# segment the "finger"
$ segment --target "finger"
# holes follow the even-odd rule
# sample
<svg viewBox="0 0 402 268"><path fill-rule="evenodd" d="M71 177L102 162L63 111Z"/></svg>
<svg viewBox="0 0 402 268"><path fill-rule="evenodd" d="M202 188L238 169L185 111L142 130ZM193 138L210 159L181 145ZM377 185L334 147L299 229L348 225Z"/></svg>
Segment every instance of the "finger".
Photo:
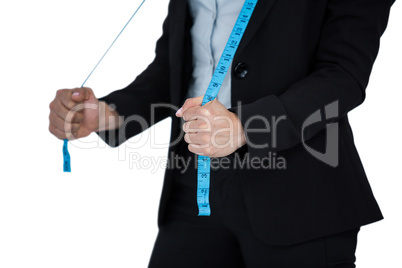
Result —
<svg viewBox="0 0 402 268"><path fill-rule="evenodd" d="M56 91L56 99L59 100L62 105L68 110L72 109L76 104L72 99L71 97L73 92L73 90L69 89L61 89Z"/></svg>
<svg viewBox="0 0 402 268"><path fill-rule="evenodd" d="M210 132L211 130L211 125L208 120L207 120L204 118L199 118L195 120L191 120L183 124L183 131L186 133L207 132Z"/></svg>
<svg viewBox="0 0 402 268"><path fill-rule="evenodd" d="M89 99L90 94L94 94L90 88L76 88L74 89L62 89L57 91L56 96L61 102L68 110L72 109L78 103L84 102L84 101Z"/></svg>
<svg viewBox="0 0 402 268"><path fill-rule="evenodd" d="M77 134L74 132L66 132L66 138L69 140L73 140L77 139L76 136L77 138Z"/></svg>
<svg viewBox="0 0 402 268"><path fill-rule="evenodd" d="M77 111L76 112L73 108L71 111L67 109L66 108L65 106L61 104L59 100L55 99L49 106L52 115L52 113L53 113L59 117L60 119L69 123L80 123L84 120L84 116L83 112Z"/></svg>
<svg viewBox="0 0 402 268"><path fill-rule="evenodd" d="M211 112L206 108L202 106L200 106L196 107L188 108L185 112L184 111L182 116L185 121L195 120L202 119L208 121L209 121L208 118L209 117L211 116Z"/></svg>
<svg viewBox="0 0 402 268"><path fill-rule="evenodd" d="M184 123L182 127L184 132L187 133L194 133L198 132L198 129L195 129L192 124L193 123L197 120L192 120L194 121L191 121Z"/></svg>
<svg viewBox="0 0 402 268"><path fill-rule="evenodd" d="M57 114L51 113L49 116L49 118L50 124L54 125L57 129L63 132L76 132L79 130L80 126L80 124L76 123L71 123L67 122L56 115Z"/></svg>
<svg viewBox="0 0 402 268"><path fill-rule="evenodd" d="M62 105L60 107L56 108L56 114L61 118L67 122L70 123L79 123L83 121L84 119L84 115L79 106L84 104L78 104L78 105L69 110L67 109ZM75 109L78 108L80 109Z"/></svg>
<svg viewBox="0 0 402 268"><path fill-rule="evenodd" d="M188 146L188 150L193 153L200 155L208 156L212 156L214 153L211 147L207 145L203 145L189 144Z"/></svg>
<svg viewBox="0 0 402 268"><path fill-rule="evenodd" d="M71 100L77 103L80 103L89 99L90 95L93 94L92 90L89 88L78 88L72 90Z"/></svg>
<svg viewBox="0 0 402 268"><path fill-rule="evenodd" d="M59 122L59 124L66 122L75 124L77 124L81 123L84 119L84 115L82 112L78 112L74 113L74 115L71 121L72 122L69 122L65 117L64 120L61 116L63 115L59 115L53 111L51 111L49 117L49 121L52 122ZM57 127L57 124L56 125Z"/></svg>
<svg viewBox="0 0 402 268"><path fill-rule="evenodd" d="M72 123L81 123L84 119L84 115L82 111L77 111L76 113L75 111L73 118L71 120Z"/></svg>
<svg viewBox="0 0 402 268"><path fill-rule="evenodd" d="M52 102L51 102L49 106L51 113L54 113L58 116L63 120L65 120L66 117L69 112L69 110L63 105L59 99L56 99Z"/></svg>
<svg viewBox="0 0 402 268"><path fill-rule="evenodd" d="M188 144L199 145L208 145L210 142L210 135L204 134L191 134L187 133L184 137L184 139Z"/></svg>
<svg viewBox="0 0 402 268"><path fill-rule="evenodd" d="M176 116L181 117L183 116L183 114L187 109L198 106L202 106L202 102L204 94L200 96L193 98L191 98L187 99L181 108L176 112Z"/></svg>
<svg viewBox="0 0 402 268"><path fill-rule="evenodd" d="M51 133L59 139L65 139L67 138L65 133L62 131L58 129L53 125L49 125L49 132Z"/></svg>

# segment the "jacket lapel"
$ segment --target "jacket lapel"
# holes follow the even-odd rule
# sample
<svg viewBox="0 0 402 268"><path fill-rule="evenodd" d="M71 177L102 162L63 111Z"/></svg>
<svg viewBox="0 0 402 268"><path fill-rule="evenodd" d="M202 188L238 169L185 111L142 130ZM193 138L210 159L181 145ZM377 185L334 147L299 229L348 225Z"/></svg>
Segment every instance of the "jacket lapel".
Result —
<svg viewBox="0 0 402 268"><path fill-rule="evenodd" d="M175 59L170 62L170 86L172 90L170 90L171 94L171 103L175 105L180 105L180 97L182 94L182 86L183 76L182 70L184 57L183 56L183 51L185 38L185 33L187 14L187 0L172 0L170 6L171 4L171 10L169 10L170 14L174 14L174 17L169 18L171 22L169 29L169 43L170 47L169 51L170 55L170 59Z"/></svg>
<svg viewBox="0 0 402 268"><path fill-rule="evenodd" d="M261 24L266 17L269 11L272 7L276 0L259 0L256 6L248 25L246 30L244 33L242 40L239 45L237 52L237 54L240 54L254 35Z"/></svg>

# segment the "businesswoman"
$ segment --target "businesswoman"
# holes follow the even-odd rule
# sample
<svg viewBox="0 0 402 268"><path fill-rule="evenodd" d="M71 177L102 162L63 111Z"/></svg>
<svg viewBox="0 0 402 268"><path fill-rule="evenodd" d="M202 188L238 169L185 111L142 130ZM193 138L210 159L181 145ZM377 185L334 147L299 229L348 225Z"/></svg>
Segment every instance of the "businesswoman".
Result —
<svg viewBox="0 0 402 268"><path fill-rule="evenodd" d="M163 26L163 34L157 42L155 59L130 85L98 99L90 88L60 90L51 104L50 130L57 138L81 138L95 131L111 146L116 147L143 130L144 125L132 120L134 115L142 117L147 127L167 117L172 117L170 159L176 157L187 160L190 164L186 169L172 165L167 168L161 197L158 220L159 232L150 261L149 267L345 267L354 267L357 236L361 226L381 220L382 214L373 195L353 140L353 136L347 113L363 102L371 70L379 49L380 38L386 28L392 0L259 0L216 99L201 107L202 99L245 0L171 0L167 17ZM211 175L209 200L211 216L198 216L196 155L211 156ZM97 104L98 109L84 109L71 118L66 119L69 110L79 103Z"/></svg>

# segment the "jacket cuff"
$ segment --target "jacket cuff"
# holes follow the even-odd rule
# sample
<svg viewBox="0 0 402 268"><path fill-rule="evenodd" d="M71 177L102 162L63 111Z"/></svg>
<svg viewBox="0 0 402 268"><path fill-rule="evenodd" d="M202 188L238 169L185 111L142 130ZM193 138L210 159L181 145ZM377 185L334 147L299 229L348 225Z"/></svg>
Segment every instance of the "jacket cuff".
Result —
<svg viewBox="0 0 402 268"><path fill-rule="evenodd" d="M239 117L245 133L247 148L250 158L256 157L261 158L268 156L269 152L274 152L286 149L301 141L301 139L291 123L283 106L279 99L276 95L270 95L252 103L229 108L229 111L235 113Z"/></svg>
<svg viewBox="0 0 402 268"><path fill-rule="evenodd" d="M127 131L127 125L126 127L124 123L120 127L115 129L95 132L105 143L112 147L117 147L126 141L126 137L131 137L126 135L130 134ZM120 106L116 106L116 103L110 95L99 98L98 100L104 102L108 105L113 105L115 110L124 121L125 121L125 117L126 117L123 110L119 109Z"/></svg>

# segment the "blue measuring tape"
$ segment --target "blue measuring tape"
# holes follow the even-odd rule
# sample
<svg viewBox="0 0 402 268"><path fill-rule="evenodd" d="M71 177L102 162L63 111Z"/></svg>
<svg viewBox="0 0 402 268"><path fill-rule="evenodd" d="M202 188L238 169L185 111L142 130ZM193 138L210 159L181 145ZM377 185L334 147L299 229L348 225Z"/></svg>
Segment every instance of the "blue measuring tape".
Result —
<svg viewBox="0 0 402 268"><path fill-rule="evenodd" d="M226 45L216 68L213 74L211 81L203 98L202 105L203 105L215 99L221 87L228 70L242 38L253 12L258 1L259 0L246 0L239 15ZM198 216L210 216L211 210L209 202L210 180L210 158L208 157L198 155L197 188L197 202L199 210Z"/></svg>
<svg viewBox="0 0 402 268"><path fill-rule="evenodd" d="M71 172L71 166L70 155L68 149L68 140L66 139L64 139L63 150L63 171L66 172Z"/></svg>
<svg viewBox="0 0 402 268"><path fill-rule="evenodd" d="M125 25L114 40L100 59L90 73L83 83L81 87L81 89L85 85L87 81L91 76L95 70L109 51L125 29L143 5L146 0L143 0ZM63 171L66 172L71 172L71 160L70 155L68 151L68 139L64 139L63 150Z"/></svg>

